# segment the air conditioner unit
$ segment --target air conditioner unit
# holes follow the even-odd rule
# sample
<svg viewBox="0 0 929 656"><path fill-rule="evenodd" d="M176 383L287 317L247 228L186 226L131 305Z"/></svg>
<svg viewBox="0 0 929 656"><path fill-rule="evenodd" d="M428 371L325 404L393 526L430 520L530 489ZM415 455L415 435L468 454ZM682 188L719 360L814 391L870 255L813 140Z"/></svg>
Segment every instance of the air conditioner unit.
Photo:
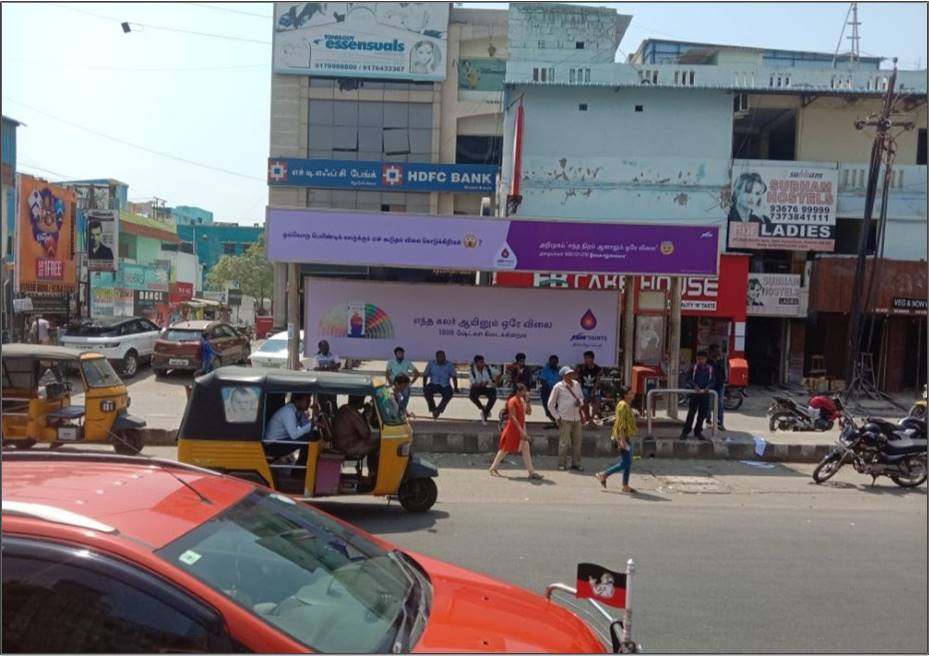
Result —
<svg viewBox="0 0 929 656"><path fill-rule="evenodd" d="M747 116L749 112L749 98L748 94L742 93L737 93L734 98L734 114L736 118L741 118Z"/></svg>

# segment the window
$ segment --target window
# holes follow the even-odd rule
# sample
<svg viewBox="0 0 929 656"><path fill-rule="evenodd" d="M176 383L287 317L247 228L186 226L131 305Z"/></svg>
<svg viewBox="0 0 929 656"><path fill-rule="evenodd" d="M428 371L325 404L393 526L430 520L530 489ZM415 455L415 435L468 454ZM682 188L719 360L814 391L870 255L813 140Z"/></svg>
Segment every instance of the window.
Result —
<svg viewBox="0 0 929 656"><path fill-rule="evenodd" d="M543 68L542 70L541 68L541 74L540 81L542 82L546 82L547 80L547 73L548 69Z"/></svg>
<svg viewBox="0 0 929 656"><path fill-rule="evenodd" d="M81 367L88 387L95 388L109 387L121 384L121 380L106 359L101 357L93 359L85 359L81 361Z"/></svg>
<svg viewBox="0 0 929 656"><path fill-rule="evenodd" d="M575 48L579 50L584 49L586 44L582 41L577 41L575 44Z"/></svg>
<svg viewBox="0 0 929 656"><path fill-rule="evenodd" d="M463 135L456 138L456 164L490 164L500 166L502 161L502 136L489 135L485 136Z"/></svg>
<svg viewBox="0 0 929 656"><path fill-rule="evenodd" d="M223 245L223 250L224 254L229 255L236 255L236 244L232 242L225 242Z"/></svg>
<svg viewBox="0 0 929 656"><path fill-rule="evenodd" d="M153 331L159 331L162 329L148 319L142 319L140 323L144 332Z"/></svg>
<svg viewBox="0 0 929 656"><path fill-rule="evenodd" d="M587 111L588 109L588 104L586 103L580 103L578 106L579 111Z"/></svg>
<svg viewBox="0 0 929 656"><path fill-rule="evenodd" d="M5 539L3 544L2 599L3 606L2 627L4 652L85 653L145 653L239 651L223 627L221 616L172 586L131 566L83 549L19 539Z"/></svg>
<svg viewBox="0 0 929 656"><path fill-rule="evenodd" d="M533 81L540 81L540 76L539 69L537 68L533 68Z"/></svg>
<svg viewBox="0 0 929 656"><path fill-rule="evenodd" d="M634 110L635 112L639 112L640 113L644 111L644 109L642 105L635 105Z"/></svg>
<svg viewBox="0 0 929 656"><path fill-rule="evenodd" d="M569 82L573 84L574 83L575 83L576 70L572 67L569 72Z"/></svg>

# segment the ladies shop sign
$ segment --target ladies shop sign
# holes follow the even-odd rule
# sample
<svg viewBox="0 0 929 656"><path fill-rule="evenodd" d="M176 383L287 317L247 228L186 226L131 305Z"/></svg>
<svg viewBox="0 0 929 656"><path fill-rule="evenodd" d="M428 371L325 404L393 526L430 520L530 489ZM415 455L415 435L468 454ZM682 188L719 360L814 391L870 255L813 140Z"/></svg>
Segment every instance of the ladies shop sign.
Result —
<svg viewBox="0 0 929 656"><path fill-rule="evenodd" d="M388 266L475 271L535 271L716 276L718 272L718 229L714 227L641 225L414 215L390 215L381 213L268 208L266 227L269 260L281 262L304 262L370 266Z"/></svg>

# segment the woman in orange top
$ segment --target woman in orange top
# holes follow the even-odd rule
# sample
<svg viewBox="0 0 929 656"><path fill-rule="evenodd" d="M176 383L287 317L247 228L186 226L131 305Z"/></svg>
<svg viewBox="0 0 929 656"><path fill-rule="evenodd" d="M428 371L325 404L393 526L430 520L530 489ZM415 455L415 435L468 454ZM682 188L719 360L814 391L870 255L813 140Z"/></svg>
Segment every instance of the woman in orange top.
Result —
<svg viewBox="0 0 929 656"><path fill-rule="evenodd" d="M505 456L509 453L521 453L530 479L537 480L544 477L535 471L533 466L530 449L531 441L526 428L526 415L529 408L528 389L523 383L517 383L515 393L506 401L508 417L505 425L501 433L499 449L489 470L492 476L501 476L498 469Z"/></svg>

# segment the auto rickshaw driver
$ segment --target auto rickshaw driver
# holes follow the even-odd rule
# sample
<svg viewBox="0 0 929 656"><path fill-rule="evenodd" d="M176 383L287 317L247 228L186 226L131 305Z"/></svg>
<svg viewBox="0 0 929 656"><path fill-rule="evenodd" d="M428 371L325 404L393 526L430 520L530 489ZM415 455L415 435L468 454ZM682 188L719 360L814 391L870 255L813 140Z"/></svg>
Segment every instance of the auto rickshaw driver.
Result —
<svg viewBox="0 0 929 656"><path fill-rule="evenodd" d="M339 408L334 417L332 426L333 440L333 447L350 458L366 458L370 477L376 480L379 452L379 440L373 439L369 423L371 419L370 413L374 409L366 407L364 396L350 395L347 403Z"/></svg>

